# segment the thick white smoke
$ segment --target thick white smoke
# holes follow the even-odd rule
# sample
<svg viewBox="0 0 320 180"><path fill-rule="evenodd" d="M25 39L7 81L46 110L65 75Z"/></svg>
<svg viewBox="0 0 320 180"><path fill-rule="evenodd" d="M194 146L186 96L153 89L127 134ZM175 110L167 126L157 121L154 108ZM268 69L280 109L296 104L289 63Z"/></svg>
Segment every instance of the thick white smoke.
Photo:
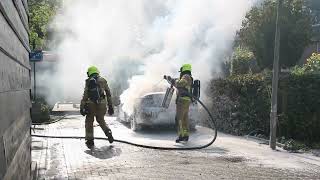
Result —
<svg viewBox="0 0 320 180"><path fill-rule="evenodd" d="M253 4L253 0L140 0L77 0L66 3L62 12L55 20L54 24L63 39L57 48L60 55L60 61L57 72L51 76L55 85L51 85L51 95L73 100L80 100L86 76L86 69L91 65L96 65L100 70L102 75L106 77L112 87L127 88L121 95L121 100L127 113L131 114L133 104L136 98L148 92L156 90L155 86L161 89L165 84L155 85L162 79L164 74L177 77L180 66L185 63L191 63L193 67L193 76L205 84L216 74L220 73L220 65L226 52L231 48L236 32L240 27L245 14Z"/></svg>

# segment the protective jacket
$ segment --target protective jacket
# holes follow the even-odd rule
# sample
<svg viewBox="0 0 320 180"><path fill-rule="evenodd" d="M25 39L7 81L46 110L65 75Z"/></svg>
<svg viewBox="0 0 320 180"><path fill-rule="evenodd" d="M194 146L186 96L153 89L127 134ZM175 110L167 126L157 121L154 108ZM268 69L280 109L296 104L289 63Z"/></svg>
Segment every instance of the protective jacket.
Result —
<svg viewBox="0 0 320 180"><path fill-rule="evenodd" d="M193 79L190 74L185 74L179 79L177 79L175 83L178 90L177 93L177 102L180 99L188 101L191 101L191 99L188 95L189 92L191 94L192 85L193 81Z"/></svg>
<svg viewBox="0 0 320 180"><path fill-rule="evenodd" d="M111 94L107 81L102 77L98 75L97 74L97 79L96 79L98 86L100 94L100 98L99 102L102 104L108 104L108 107L112 107L112 103ZM88 104L95 103L91 100L90 99L88 89L89 79L90 79L89 77L86 81L83 96L81 102L80 108L84 108L85 104Z"/></svg>

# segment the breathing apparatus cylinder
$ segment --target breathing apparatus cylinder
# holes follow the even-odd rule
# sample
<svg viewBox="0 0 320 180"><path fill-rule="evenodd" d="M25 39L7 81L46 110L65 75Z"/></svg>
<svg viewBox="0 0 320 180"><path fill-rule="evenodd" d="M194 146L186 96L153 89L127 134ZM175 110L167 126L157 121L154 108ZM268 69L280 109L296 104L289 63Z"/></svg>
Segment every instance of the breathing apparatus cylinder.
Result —
<svg viewBox="0 0 320 180"><path fill-rule="evenodd" d="M192 87L192 94L194 98L199 99L200 97L200 80L194 80Z"/></svg>

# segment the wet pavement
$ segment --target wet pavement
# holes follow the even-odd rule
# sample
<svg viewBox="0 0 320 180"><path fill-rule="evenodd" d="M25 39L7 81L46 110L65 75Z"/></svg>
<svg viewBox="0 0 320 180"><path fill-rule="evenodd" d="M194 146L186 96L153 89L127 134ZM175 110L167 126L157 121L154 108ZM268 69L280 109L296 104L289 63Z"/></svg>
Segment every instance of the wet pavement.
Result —
<svg viewBox="0 0 320 180"><path fill-rule="evenodd" d="M272 151L269 147L258 142L241 137L236 137L219 133L217 141L211 146L205 149L193 151L164 151L145 149L115 142L111 146L107 141L99 140L95 140L95 148L91 150L87 149L83 139L58 139L32 138L32 159L38 163L38 175L39 179L320 179L320 158L307 154L293 154L282 150ZM115 118L106 117L107 121L111 128L116 139L127 140L137 143L167 147L190 147L204 144L212 138L212 130L198 126L196 131L191 134L190 142L183 144L174 144L175 134L173 130L150 130L137 133L133 132L125 126L115 120ZM81 116L68 116L64 119L56 123L48 125L38 125L32 133L47 135L76 136L84 136L84 118ZM94 133L96 137L104 137L102 130L96 124Z"/></svg>

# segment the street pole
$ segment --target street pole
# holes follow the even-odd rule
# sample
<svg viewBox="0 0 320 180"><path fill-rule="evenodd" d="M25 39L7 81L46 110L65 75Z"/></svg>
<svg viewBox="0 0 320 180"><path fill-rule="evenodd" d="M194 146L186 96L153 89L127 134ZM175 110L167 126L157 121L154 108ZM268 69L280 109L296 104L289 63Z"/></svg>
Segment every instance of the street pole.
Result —
<svg viewBox="0 0 320 180"><path fill-rule="evenodd" d="M34 72L34 76L33 74L34 80L34 93L33 98L34 96L34 101L36 101L36 62L33 62L34 68L33 67Z"/></svg>
<svg viewBox="0 0 320 180"><path fill-rule="evenodd" d="M277 97L278 91L279 71L279 61L280 41L280 31L279 18L282 4L282 0L278 0L277 3L277 8L276 27L275 39L274 56L273 72L272 87L272 92L271 103L270 122L270 141L269 146L270 144L271 149L275 150L276 148L276 140L277 120Z"/></svg>
<svg viewBox="0 0 320 180"><path fill-rule="evenodd" d="M36 63L34 60L33 65L33 70L34 72L33 77L34 83L33 81L34 86L33 93L33 99L35 103L36 99ZM35 38L32 43L33 43L33 52L36 48L36 45Z"/></svg>

